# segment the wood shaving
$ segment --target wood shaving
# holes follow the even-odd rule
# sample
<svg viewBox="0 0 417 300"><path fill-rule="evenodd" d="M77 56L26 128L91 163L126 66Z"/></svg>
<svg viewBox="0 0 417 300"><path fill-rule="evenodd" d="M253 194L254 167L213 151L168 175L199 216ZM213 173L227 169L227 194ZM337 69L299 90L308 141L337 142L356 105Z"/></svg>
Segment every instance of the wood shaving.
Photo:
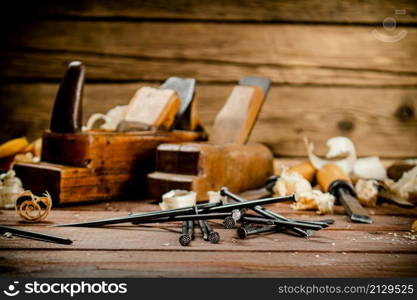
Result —
<svg viewBox="0 0 417 300"><path fill-rule="evenodd" d="M369 180L359 179L356 183L355 188L357 196L358 199L361 204L365 206L375 207L377 202L378 196L378 184L376 180Z"/></svg>
<svg viewBox="0 0 417 300"><path fill-rule="evenodd" d="M349 138L340 136L338 137L334 137L328 140L326 144L329 150L326 155L326 159L321 158L314 154L314 144L305 137L304 140L307 150L309 159L312 164L317 170L321 169L324 165L329 164L335 164L339 166L346 174L350 174L357 159L356 152L353 142Z"/></svg>
<svg viewBox="0 0 417 300"><path fill-rule="evenodd" d="M312 190L312 186L311 186L310 182L297 172L288 172L288 167L283 167L281 174L273 188L274 193L278 196L287 196L295 193L299 194L304 192L308 192Z"/></svg>
<svg viewBox="0 0 417 300"><path fill-rule="evenodd" d="M412 223L411 230L413 232L417 232L417 220L416 220Z"/></svg>
<svg viewBox="0 0 417 300"><path fill-rule="evenodd" d="M404 199L409 201L414 202L413 200L417 199L417 166L407 172L404 173L400 179L396 182L390 184L388 181L387 185L388 184L390 189L394 192L400 197Z"/></svg>
<svg viewBox="0 0 417 300"><path fill-rule="evenodd" d="M0 208L8 208L12 209L15 205L15 202L18 196L24 191L21 180L16 176L15 170L10 170L5 173L0 175Z"/></svg>
<svg viewBox="0 0 417 300"><path fill-rule="evenodd" d="M93 129L95 124L100 120L104 120L104 123L100 125L100 129L108 130L112 131L116 130L117 126L123 118L126 112L127 106L128 105L118 105L120 106L116 106L111 109L105 114L99 113L95 113L89 117L89 118L86 125L83 129L83 131L87 131Z"/></svg>
<svg viewBox="0 0 417 300"><path fill-rule="evenodd" d="M165 193L162 197L163 201L159 204L160 208L163 210L175 209L180 208L192 206L196 204L196 192L192 191L182 190L172 190L167 193Z"/></svg>
<svg viewBox="0 0 417 300"><path fill-rule="evenodd" d="M296 210L317 210L317 214L322 214L333 213L333 209L335 200L334 196L328 193L324 193L320 191L316 190L312 190L312 191L300 193L297 197L297 202L291 205L292 208Z"/></svg>
<svg viewBox="0 0 417 300"><path fill-rule="evenodd" d="M16 204L16 211L22 219L26 221L33 222L39 222L45 220L49 214L51 210L52 206L52 200L50 195L47 191L43 196L39 197L35 195L30 191L25 191L17 197Z"/></svg>
<svg viewBox="0 0 417 300"><path fill-rule="evenodd" d="M353 168L352 175L353 179L359 179L357 178L368 179L372 179L385 180L387 177L387 172L380 159L376 155L371 157L360 158L356 160Z"/></svg>

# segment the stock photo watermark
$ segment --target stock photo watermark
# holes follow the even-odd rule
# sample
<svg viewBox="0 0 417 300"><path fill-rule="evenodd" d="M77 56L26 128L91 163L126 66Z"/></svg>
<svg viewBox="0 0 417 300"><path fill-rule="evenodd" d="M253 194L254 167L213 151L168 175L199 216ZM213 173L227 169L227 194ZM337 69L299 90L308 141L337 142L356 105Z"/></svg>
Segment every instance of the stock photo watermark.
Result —
<svg viewBox="0 0 417 300"><path fill-rule="evenodd" d="M377 40L388 43L394 43L399 41L403 39L407 36L408 32L407 30L398 28L397 23L397 19L394 17L386 17L382 22L383 30L377 29L372 30L372 34ZM394 11L396 16L406 15L406 9L397 9Z"/></svg>
<svg viewBox="0 0 417 300"><path fill-rule="evenodd" d="M9 297L14 297L20 294L30 295L43 294L68 295L73 297L79 294L100 294L104 295L113 294L127 294L127 283L110 283L105 281L93 282L87 282L83 281L77 282L41 282L34 280L36 281L28 282L19 285L19 281L15 281L7 285L3 290L3 294Z"/></svg>

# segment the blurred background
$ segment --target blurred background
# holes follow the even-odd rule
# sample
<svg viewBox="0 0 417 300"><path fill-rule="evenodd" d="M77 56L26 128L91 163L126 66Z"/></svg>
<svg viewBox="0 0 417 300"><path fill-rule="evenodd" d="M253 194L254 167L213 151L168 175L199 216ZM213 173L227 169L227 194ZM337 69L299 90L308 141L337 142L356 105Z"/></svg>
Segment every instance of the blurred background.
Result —
<svg viewBox="0 0 417 300"><path fill-rule="evenodd" d="M197 79L197 98L200 118L208 130L234 85L243 76L252 75L270 77L274 82L251 139L268 144L277 156L293 157L306 155L302 137L309 136L323 152L325 141L332 136L341 135L350 137L355 143L359 155L378 155L385 158L417 157L417 2L412 0L373 1L357 0L284 0L280 1L216 0L142 1L126 0L16 1L2 5L0 43L0 143L15 137L26 136L31 140L41 136L43 131L49 127L50 115L59 83L70 60L80 60L86 64L86 84L84 90L84 123L93 112L105 112L116 105L127 104L137 88L146 85L157 86L170 76L192 77Z"/></svg>

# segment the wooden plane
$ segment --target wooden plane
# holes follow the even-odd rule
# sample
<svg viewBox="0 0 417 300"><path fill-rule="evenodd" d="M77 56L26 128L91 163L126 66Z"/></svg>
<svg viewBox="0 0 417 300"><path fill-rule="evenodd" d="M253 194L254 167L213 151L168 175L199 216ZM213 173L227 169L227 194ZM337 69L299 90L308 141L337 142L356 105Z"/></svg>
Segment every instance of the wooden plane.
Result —
<svg viewBox="0 0 417 300"><path fill-rule="evenodd" d="M222 109L216 117L208 142L180 143L160 144L157 149L156 171L148 175L148 186L151 197L158 198L163 194L174 189L192 190L196 192L198 201L208 200L207 191L218 191L222 186L226 186L233 192L239 192L260 187L264 185L267 179L273 172L273 153L265 146L258 143L247 143L248 139L269 89L270 80L257 77L245 77L235 87Z"/></svg>
<svg viewBox="0 0 417 300"><path fill-rule="evenodd" d="M48 190L55 204L81 202L128 197L135 199L146 197L146 175L155 169L155 154L157 146L163 143L192 141L204 139L205 134L197 119L193 99L196 80L171 77L159 88L144 87L138 90L130 102L122 120L116 130L112 131L97 129L82 131L82 93L85 69L81 62L72 62L69 66L59 89L53 109L50 129L44 133L41 159L41 163L18 163L13 167L26 188L37 194L41 194Z"/></svg>

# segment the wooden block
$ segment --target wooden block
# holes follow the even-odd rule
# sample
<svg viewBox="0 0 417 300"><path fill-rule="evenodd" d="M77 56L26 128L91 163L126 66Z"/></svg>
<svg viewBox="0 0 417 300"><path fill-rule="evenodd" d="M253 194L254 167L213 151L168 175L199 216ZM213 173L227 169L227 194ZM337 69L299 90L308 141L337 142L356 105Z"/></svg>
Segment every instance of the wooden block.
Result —
<svg viewBox="0 0 417 300"><path fill-rule="evenodd" d="M273 171L273 156L270 150L266 147L260 144L249 144L245 145L233 144L228 144L222 145L206 143L186 143L182 144L164 144L159 146L157 150L158 163L156 172L152 173L148 175L148 181L149 193L151 197L158 198L163 194L172 189L184 189L196 191L198 201L208 200L207 191L218 191L221 187L226 186L233 192L240 192L245 190L257 188L264 185L268 177L272 175Z"/></svg>
<svg viewBox="0 0 417 300"><path fill-rule="evenodd" d="M220 144L231 143L244 144L248 139L254 125L264 99L264 95L262 89L257 86L235 86L231 94L226 103L216 118L213 126L209 140L210 142Z"/></svg>
<svg viewBox="0 0 417 300"><path fill-rule="evenodd" d="M136 174L132 175L125 172L107 173L98 174L94 170L85 168L67 166L42 162L43 163L22 163L16 164L14 168L19 177L22 181L25 189L31 190L34 194L40 195L47 191L49 192L53 200L54 205L63 204L110 199L117 196L135 196L135 192L142 191L147 187L143 184L139 187L140 183L139 179L145 175ZM143 191L140 195L144 196ZM136 178L138 180L131 180ZM136 199L138 198L136 193Z"/></svg>
<svg viewBox="0 0 417 300"><path fill-rule="evenodd" d="M143 87L139 89L131 100L127 108L123 121L128 123L130 122L142 125L145 129L169 129L173 123L177 112L180 106L181 102L174 91L169 89L159 89L148 87Z"/></svg>

